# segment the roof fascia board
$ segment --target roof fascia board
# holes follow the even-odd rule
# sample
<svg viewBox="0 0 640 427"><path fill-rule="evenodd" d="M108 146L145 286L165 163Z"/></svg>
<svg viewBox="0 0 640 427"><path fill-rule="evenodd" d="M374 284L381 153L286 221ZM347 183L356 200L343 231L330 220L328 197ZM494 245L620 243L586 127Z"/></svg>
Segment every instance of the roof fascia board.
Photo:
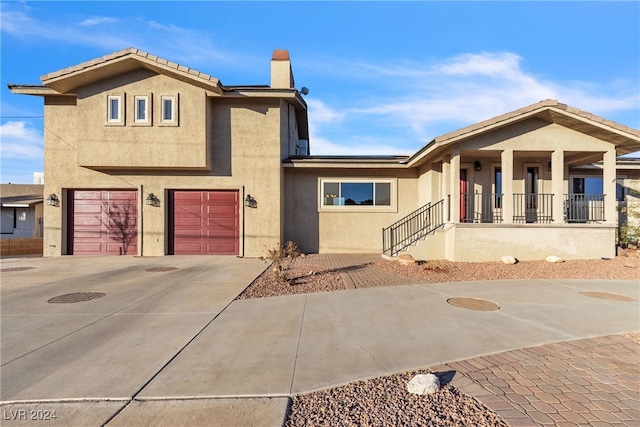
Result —
<svg viewBox="0 0 640 427"><path fill-rule="evenodd" d="M39 96L49 96L53 95L60 96L76 96L76 94L71 92L67 93L61 93L51 88L44 86L28 85L8 84L7 86L11 93L17 94Z"/></svg>
<svg viewBox="0 0 640 427"><path fill-rule="evenodd" d="M283 99L296 107L296 109L300 109L307 110L307 104L296 89L280 89L264 88L248 89L245 88L241 89L232 89L224 92L224 96L228 98L274 98Z"/></svg>
<svg viewBox="0 0 640 427"><path fill-rule="evenodd" d="M30 207L30 204L12 203L2 203L1 207L2 206L4 208L26 208ZM38 202L36 202L31 203L34 204Z"/></svg>
<svg viewBox="0 0 640 427"><path fill-rule="evenodd" d="M592 115L592 117L586 117L578 113L571 111L571 108L567 110L550 107L548 109L574 119L593 126L598 127L603 130L614 133L627 138L633 139L640 142L640 131L634 129L603 118L598 116Z"/></svg>

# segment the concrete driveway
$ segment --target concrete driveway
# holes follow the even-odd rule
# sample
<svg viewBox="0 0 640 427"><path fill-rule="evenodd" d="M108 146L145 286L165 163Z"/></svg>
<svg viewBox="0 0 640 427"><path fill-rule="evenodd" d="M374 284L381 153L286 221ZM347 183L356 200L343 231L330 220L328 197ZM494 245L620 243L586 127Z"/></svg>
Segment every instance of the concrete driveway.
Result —
<svg viewBox="0 0 640 427"><path fill-rule="evenodd" d="M241 259L233 257L176 257L149 258L123 257L83 257L2 259L1 326L1 381L0 398L4 403L15 402L98 400L104 403L92 407L91 426L104 422L143 388L233 301L235 297L268 266L258 259ZM100 298L77 302L49 303L50 299L70 294L78 299L91 294ZM3 426L9 418L22 416L3 412Z"/></svg>

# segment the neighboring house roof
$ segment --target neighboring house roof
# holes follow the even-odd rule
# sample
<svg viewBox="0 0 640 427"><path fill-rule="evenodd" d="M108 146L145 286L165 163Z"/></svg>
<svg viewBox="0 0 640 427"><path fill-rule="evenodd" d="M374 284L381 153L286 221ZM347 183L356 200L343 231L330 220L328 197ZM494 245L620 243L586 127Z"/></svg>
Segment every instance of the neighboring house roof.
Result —
<svg viewBox="0 0 640 427"><path fill-rule="evenodd" d="M43 202L44 186L41 184L0 184L0 205L3 207L28 207L31 205Z"/></svg>
<svg viewBox="0 0 640 427"><path fill-rule="evenodd" d="M409 159L410 166L416 164L428 154L442 147L476 135L481 133L503 127L529 118L536 117L552 123L556 123L575 130L612 143L616 146L619 155L640 151L640 131L605 119L601 117L561 103L556 100L547 99L519 109L437 137L420 150Z"/></svg>

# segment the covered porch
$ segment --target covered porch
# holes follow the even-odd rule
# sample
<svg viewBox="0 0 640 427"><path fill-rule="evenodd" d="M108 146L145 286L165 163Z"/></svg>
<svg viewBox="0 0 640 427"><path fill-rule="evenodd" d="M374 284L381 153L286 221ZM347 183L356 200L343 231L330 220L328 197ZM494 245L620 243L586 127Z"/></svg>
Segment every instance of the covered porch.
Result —
<svg viewBox="0 0 640 427"><path fill-rule="evenodd" d="M577 152L560 150L550 151L534 151L507 149L502 151L486 150L454 150L450 156L445 156L442 169L445 186L449 183L449 188L443 188L446 195L447 219L448 223L545 224L616 224L616 150L589 152ZM591 171L587 174L575 168L598 162L603 165L602 169Z"/></svg>

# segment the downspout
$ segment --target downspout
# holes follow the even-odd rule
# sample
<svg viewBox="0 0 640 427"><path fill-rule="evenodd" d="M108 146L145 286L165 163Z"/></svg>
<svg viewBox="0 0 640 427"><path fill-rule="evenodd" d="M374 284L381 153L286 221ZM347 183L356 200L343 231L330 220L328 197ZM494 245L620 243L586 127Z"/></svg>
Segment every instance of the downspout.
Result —
<svg viewBox="0 0 640 427"><path fill-rule="evenodd" d="M139 199L140 209L140 217L139 219L140 223L139 244L140 248L139 253L140 257L144 256L143 252L144 246L144 205L145 207L144 200L143 186L144 185L140 184L140 195Z"/></svg>

